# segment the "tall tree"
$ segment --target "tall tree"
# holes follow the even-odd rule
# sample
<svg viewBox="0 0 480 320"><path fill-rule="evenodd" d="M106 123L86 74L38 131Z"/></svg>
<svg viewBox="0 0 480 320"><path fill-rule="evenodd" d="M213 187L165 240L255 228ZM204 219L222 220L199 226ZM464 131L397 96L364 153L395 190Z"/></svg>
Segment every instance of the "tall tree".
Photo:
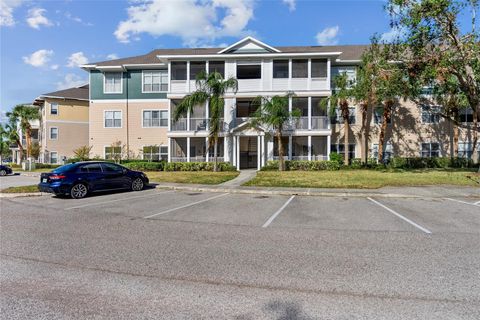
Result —
<svg viewBox="0 0 480 320"><path fill-rule="evenodd" d="M9 149L9 133L7 129L1 124L0 125L0 164L3 163L3 159L7 156L8 156L10 150Z"/></svg>
<svg viewBox="0 0 480 320"><path fill-rule="evenodd" d="M402 31L402 37L398 39L399 47L397 58L405 63L408 67L410 80L420 79L424 77L426 70L432 77L431 86L441 85L446 79L455 78L473 113L473 123L471 127L473 139L473 153L474 161L478 161L477 152L480 112L480 33L476 20L476 14L479 8L479 0L389 0L387 6L392 16L392 26ZM458 16L470 14L471 20L471 26L466 30L461 27Z"/></svg>
<svg viewBox="0 0 480 320"><path fill-rule="evenodd" d="M218 171L218 141L219 135L223 129L223 123L221 120L223 117L225 100L224 96L227 91L232 90L235 94L238 89L238 81L232 77L225 80L220 73L216 72L210 73L202 72L197 75L196 80L197 90L190 94L184 97L180 103L176 107L173 114L173 121L177 122L180 118L193 113L195 108L208 103L209 109L209 134L208 139L209 147L214 146L214 171Z"/></svg>
<svg viewBox="0 0 480 320"><path fill-rule="evenodd" d="M31 123L32 121L40 119L40 114L38 108L33 106L25 105L16 105L12 111L7 113L7 115L12 123L19 123L20 127L25 134L26 142L27 158L31 157L31 147L32 127Z"/></svg>
<svg viewBox="0 0 480 320"><path fill-rule="evenodd" d="M23 158L24 150L20 137L18 133L17 123L10 120L4 127L5 135L6 138L9 143L17 145L17 146L19 150L19 154L20 162Z"/></svg>
<svg viewBox="0 0 480 320"><path fill-rule="evenodd" d="M345 151L345 163L348 165L350 161L349 156L349 144L350 122L350 108L349 110L350 101L354 96L354 92L353 88L354 82L348 79L347 73L343 73L334 77L334 87L331 96L327 99L323 99L320 104L325 108L330 108L329 113L332 115L336 114L337 110L340 112L343 122L344 139Z"/></svg>
<svg viewBox="0 0 480 320"><path fill-rule="evenodd" d="M250 122L250 126L256 127L254 126L262 125L273 131L274 136L277 140L279 159L279 171L285 171L285 166L284 155L285 153L282 141L283 131L286 126L292 121L298 120L301 114L301 110L295 109L289 112L289 100L293 95L293 93L288 93L283 96L274 96L270 98L258 96L253 103L258 103L259 107L254 113L253 118Z"/></svg>

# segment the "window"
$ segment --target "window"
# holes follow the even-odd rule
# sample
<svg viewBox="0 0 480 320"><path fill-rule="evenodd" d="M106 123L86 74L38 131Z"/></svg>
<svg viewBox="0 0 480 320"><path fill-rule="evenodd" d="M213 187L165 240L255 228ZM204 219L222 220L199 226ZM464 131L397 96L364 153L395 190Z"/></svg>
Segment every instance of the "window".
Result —
<svg viewBox="0 0 480 320"><path fill-rule="evenodd" d="M389 142L385 143L384 142L383 159L385 161L387 161L393 157L393 148L391 143ZM373 144L372 149L372 154L373 158L378 159L379 144Z"/></svg>
<svg viewBox="0 0 480 320"><path fill-rule="evenodd" d="M237 62L237 79L261 79L261 73L262 75L261 68L261 64L238 64Z"/></svg>
<svg viewBox="0 0 480 320"><path fill-rule="evenodd" d="M50 114L53 115L57 115L58 113L58 103L51 103L50 106Z"/></svg>
<svg viewBox="0 0 480 320"><path fill-rule="evenodd" d="M461 158L466 158L471 159L473 155L473 143L469 142L459 142L458 147L458 157ZM480 160L480 142L477 146L478 157Z"/></svg>
<svg viewBox="0 0 480 320"><path fill-rule="evenodd" d="M113 147L109 146L110 147L105 147L104 152L105 150L105 159L108 160L117 159L121 157L121 149L123 149L119 146L117 147Z"/></svg>
<svg viewBox="0 0 480 320"><path fill-rule="evenodd" d="M80 170L83 173L95 173L102 172L102 169L99 163L94 163L92 164L87 164L81 167Z"/></svg>
<svg viewBox="0 0 480 320"><path fill-rule="evenodd" d="M205 74L206 68L206 63L204 62L190 62L190 80L196 80L197 75L204 71Z"/></svg>
<svg viewBox="0 0 480 320"><path fill-rule="evenodd" d="M311 61L311 77L314 78L327 78L327 60L313 59Z"/></svg>
<svg viewBox="0 0 480 320"><path fill-rule="evenodd" d="M330 151L338 154L345 158L345 145L343 144L333 144L331 145L331 149ZM350 160L355 158L355 144L349 144L349 152L348 152Z"/></svg>
<svg viewBox="0 0 480 320"><path fill-rule="evenodd" d="M331 123L334 124L343 124L344 122L341 111L338 107L335 111L335 113L331 118ZM355 124L356 122L356 111L355 107L350 107L349 110L349 124Z"/></svg>
<svg viewBox="0 0 480 320"><path fill-rule="evenodd" d="M304 59L300 60L292 60L292 78L308 78L308 60Z"/></svg>
<svg viewBox="0 0 480 320"><path fill-rule="evenodd" d="M273 63L273 78L288 78L289 76L289 61L287 60L274 60Z"/></svg>
<svg viewBox="0 0 480 320"><path fill-rule="evenodd" d="M427 158L432 157L439 157L440 155L440 150L439 143L422 143L421 146L421 157Z"/></svg>
<svg viewBox="0 0 480 320"><path fill-rule="evenodd" d="M122 126L122 112L120 111L105 111L104 114L104 124L105 128L121 128Z"/></svg>
<svg viewBox="0 0 480 320"><path fill-rule="evenodd" d="M50 163L53 164L57 164L58 162L58 152L50 152Z"/></svg>
<svg viewBox="0 0 480 320"><path fill-rule="evenodd" d="M166 110L146 110L148 111L143 111L143 127L167 127L168 125L168 111Z"/></svg>
<svg viewBox="0 0 480 320"><path fill-rule="evenodd" d="M57 140L58 138L58 128L56 127L51 127L50 130L50 140Z"/></svg>
<svg viewBox="0 0 480 320"><path fill-rule="evenodd" d="M101 165L103 169L104 172L111 173L119 173L123 172L124 168L118 165L111 163L102 163Z"/></svg>
<svg viewBox="0 0 480 320"><path fill-rule="evenodd" d="M162 160L167 161L168 159L168 147L166 146L144 146L143 149L143 159L145 160L158 161Z"/></svg>
<svg viewBox="0 0 480 320"><path fill-rule="evenodd" d="M185 62L171 62L171 80L187 80L187 63Z"/></svg>
<svg viewBox="0 0 480 320"><path fill-rule="evenodd" d="M166 70L160 71L143 71L143 92L163 92L168 91L168 74Z"/></svg>
<svg viewBox="0 0 480 320"><path fill-rule="evenodd" d="M332 67L332 72L331 83L333 89L334 87L334 81L335 77L339 75L346 74L348 79L348 82L352 84L356 82L356 67L354 66L340 66L342 67L336 66L338 67Z"/></svg>
<svg viewBox="0 0 480 320"><path fill-rule="evenodd" d="M375 108L374 111L374 117L373 117L375 125L376 124L382 124L383 122L383 108ZM391 124L391 117L390 118L387 122L389 124Z"/></svg>
<svg viewBox="0 0 480 320"><path fill-rule="evenodd" d="M460 110L459 115L459 121L463 123L473 122L473 112L471 108L467 108L469 109L464 109Z"/></svg>
<svg viewBox="0 0 480 320"><path fill-rule="evenodd" d="M122 93L122 73L120 72L108 72L104 73L104 93Z"/></svg>
<svg viewBox="0 0 480 320"><path fill-rule="evenodd" d="M209 67L208 72L210 73L217 72L221 74L223 78L224 76L225 78L224 72L225 66L225 62L223 61L210 61L209 63Z"/></svg>
<svg viewBox="0 0 480 320"><path fill-rule="evenodd" d="M439 123L440 119L439 111L440 111L438 106L432 106L422 105L421 108L421 113L422 123L433 123L431 124Z"/></svg>

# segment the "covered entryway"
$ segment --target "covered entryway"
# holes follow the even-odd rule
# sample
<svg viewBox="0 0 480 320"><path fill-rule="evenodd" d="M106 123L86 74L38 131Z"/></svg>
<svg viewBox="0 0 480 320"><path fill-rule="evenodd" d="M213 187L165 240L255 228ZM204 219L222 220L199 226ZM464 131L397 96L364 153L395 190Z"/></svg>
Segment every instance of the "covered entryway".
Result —
<svg viewBox="0 0 480 320"><path fill-rule="evenodd" d="M240 150L240 169L257 168L258 164L258 138L255 136L245 136L240 138L240 144L239 142Z"/></svg>

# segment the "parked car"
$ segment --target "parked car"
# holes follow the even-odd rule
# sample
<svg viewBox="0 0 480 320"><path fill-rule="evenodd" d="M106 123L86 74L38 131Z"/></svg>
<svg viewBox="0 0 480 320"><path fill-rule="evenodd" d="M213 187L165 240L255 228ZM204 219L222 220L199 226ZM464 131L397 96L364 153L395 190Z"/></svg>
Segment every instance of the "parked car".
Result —
<svg viewBox="0 0 480 320"><path fill-rule="evenodd" d="M65 165L57 168L51 172L47 173L42 173L38 187L41 192L53 193L57 195L68 195L76 199L83 198L89 193L103 191L123 189L129 189L135 191L141 191L149 182L148 177L142 172L130 170L120 165L108 162L91 161L79 162Z"/></svg>
<svg viewBox="0 0 480 320"><path fill-rule="evenodd" d="M0 176L5 176L9 174L12 174L13 172L11 168L5 165L0 165Z"/></svg>

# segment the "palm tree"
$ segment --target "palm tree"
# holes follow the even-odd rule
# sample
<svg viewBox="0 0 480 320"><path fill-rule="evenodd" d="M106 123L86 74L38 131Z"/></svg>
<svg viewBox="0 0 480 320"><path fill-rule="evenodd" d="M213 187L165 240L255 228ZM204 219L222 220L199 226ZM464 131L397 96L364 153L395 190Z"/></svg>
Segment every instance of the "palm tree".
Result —
<svg viewBox="0 0 480 320"><path fill-rule="evenodd" d="M16 144L19 150L19 155L20 161L23 157L24 149L19 135L17 130L17 126L16 122L11 121L5 125L4 130L4 134L6 139L9 143L13 143Z"/></svg>
<svg viewBox="0 0 480 320"><path fill-rule="evenodd" d="M176 107L173 114L173 121L176 122L187 114L192 114L195 108L208 102L209 104L209 134L208 139L209 147L214 146L214 171L218 170L217 154L219 133L223 130L223 125L220 119L223 117L224 103L225 105L224 96L227 90L232 90L235 94L238 89L238 82L235 78L231 77L225 80L220 73L216 72L211 73L201 72L196 76L196 82L197 90L183 98L181 102Z"/></svg>
<svg viewBox="0 0 480 320"><path fill-rule="evenodd" d="M26 140L27 158L29 158L31 153L31 142L32 130L31 121L40 119L40 114L38 108L32 106L26 105L18 105L13 108L13 111L6 113L12 123L17 123L18 121L22 130L25 134Z"/></svg>
<svg viewBox="0 0 480 320"><path fill-rule="evenodd" d="M274 96L271 98L262 97L260 96L255 99L254 103L258 103L259 107L255 112L252 119L249 124L251 127L255 127L259 125L263 125L272 129L277 140L279 159L279 171L285 171L284 150L282 139L283 131L286 125L292 120L300 118L301 112L299 109L295 109L290 112L289 109L289 100L293 95L293 93L288 93L284 96Z"/></svg>
<svg viewBox="0 0 480 320"><path fill-rule="evenodd" d="M9 150L9 133L5 127L1 124L0 125L0 164L3 163L3 156L7 154Z"/></svg>
<svg viewBox="0 0 480 320"><path fill-rule="evenodd" d="M321 105L326 109L330 104L330 113L331 115L335 114L337 109L339 110L344 124L344 128L345 162L348 166L350 160L349 157L349 141L350 121L350 117L349 102L354 96L354 92L352 88L353 83L348 77L346 73L342 73L334 78L334 89L330 97L321 101Z"/></svg>

